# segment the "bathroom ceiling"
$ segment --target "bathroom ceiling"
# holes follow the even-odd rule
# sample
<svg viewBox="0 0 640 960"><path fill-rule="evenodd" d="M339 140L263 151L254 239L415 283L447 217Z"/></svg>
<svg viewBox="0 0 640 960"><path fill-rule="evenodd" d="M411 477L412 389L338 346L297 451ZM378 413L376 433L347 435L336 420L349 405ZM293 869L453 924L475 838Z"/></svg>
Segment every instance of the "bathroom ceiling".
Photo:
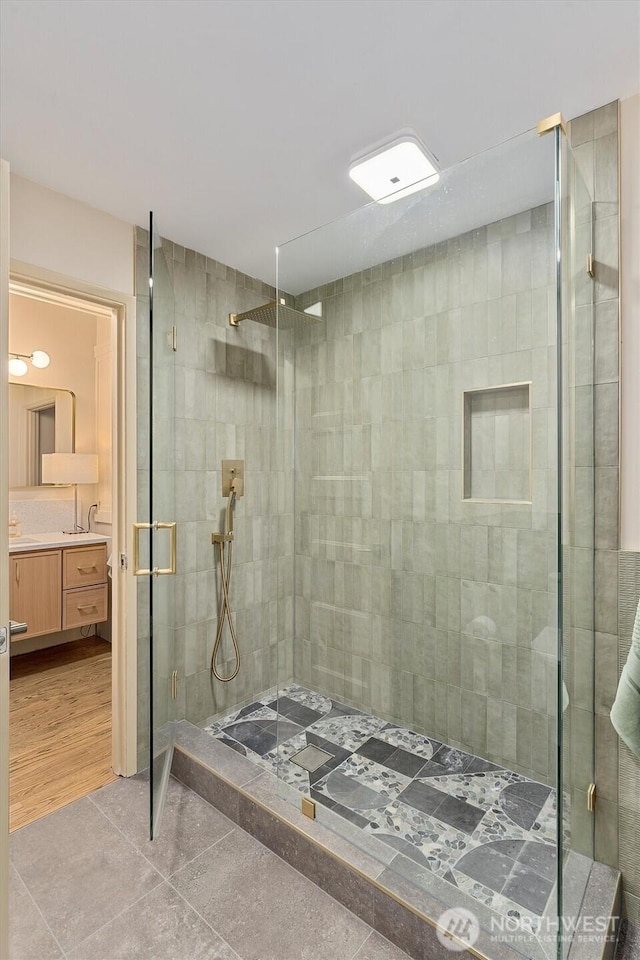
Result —
<svg viewBox="0 0 640 960"><path fill-rule="evenodd" d="M156 2L99 0L3 0L1 8L1 151L16 173L131 222L144 225L153 207L164 235L257 277L274 280L273 246L363 206L366 197L347 175L351 160L406 127L412 127L445 168L533 127L538 119L561 110L567 119L610 101L639 92L639 4L634 0L271 0L164 0ZM535 176L535 150L512 190ZM301 285L328 278L311 272Z"/></svg>

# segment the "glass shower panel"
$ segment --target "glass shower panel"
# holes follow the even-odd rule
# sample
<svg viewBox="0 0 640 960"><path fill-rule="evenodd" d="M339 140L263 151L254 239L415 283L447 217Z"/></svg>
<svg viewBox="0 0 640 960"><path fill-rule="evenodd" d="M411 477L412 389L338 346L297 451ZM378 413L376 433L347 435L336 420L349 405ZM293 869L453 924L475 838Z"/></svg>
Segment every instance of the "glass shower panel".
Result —
<svg viewBox="0 0 640 960"><path fill-rule="evenodd" d="M562 327L562 361L561 365L562 403L558 411L560 425L562 545L559 558L562 588L562 604L560 609L558 659L561 669L557 679L561 721L558 727L562 790L560 796L558 834L560 878L558 885L558 914L574 918L579 911L594 852L594 822L591 786L594 780L594 662L595 621L594 602L595 519L594 362L595 330L592 257L593 249L593 200L566 137L557 131L559 205L558 210L558 286ZM571 943L568 937L559 947L566 954Z"/></svg>
<svg viewBox="0 0 640 960"><path fill-rule="evenodd" d="M523 920L525 936L514 945L532 958L555 952L555 933L545 937L545 917L555 914L557 718L558 484L556 392L556 301L553 137L538 138L532 131L442 173L436 186L389 205L374 204L278 248L278 294L309 317L295 326L295 399L292 443L283 443L283 476L294 467L293 654L278 658L279 774L283 794L299 805L303 795L314 802L316 816L384 862L388 885L409 885L448 906L464 904L475 912L484 930L495 931L508 915ZM284 394L280 396L279 419L286 419Z"/></svg>
<svg viewBox="0 0 640 960"><path fill-rule="evenodd" d="M150 641L150 839L158 837L173 752L176 716L175 635L175 599L174 595L176 559L175 488L175 299L171 272L153 214L150 219L150 347L149 382L150 395L149 476L149 525Z"/></svg>

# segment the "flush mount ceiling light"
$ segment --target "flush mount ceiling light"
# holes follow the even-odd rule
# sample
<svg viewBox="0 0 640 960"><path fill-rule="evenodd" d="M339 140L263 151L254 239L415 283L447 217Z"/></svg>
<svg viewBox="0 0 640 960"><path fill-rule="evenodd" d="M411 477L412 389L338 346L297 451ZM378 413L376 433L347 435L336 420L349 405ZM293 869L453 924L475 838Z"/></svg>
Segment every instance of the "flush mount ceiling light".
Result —
<svg viewBox="0 0 640 960"><path fill-rule="evenodd" d="M435 159L417 137L404 135L370 153L352 164L349 170L349 175L371 198L380 203L387 204L408 196L436 183L440 179Z"/></svg>
<svg viewBox="0 0 640 960"><path fill-rule="evenodd" d="M34 367L41 369L47 368L50 363L50 357L45 351L37 350L30 355L26 355L14 353L10 353L8 365L9 369L9 374L17 377L26 375L28 368L26 361L29 360Z"/></svg>

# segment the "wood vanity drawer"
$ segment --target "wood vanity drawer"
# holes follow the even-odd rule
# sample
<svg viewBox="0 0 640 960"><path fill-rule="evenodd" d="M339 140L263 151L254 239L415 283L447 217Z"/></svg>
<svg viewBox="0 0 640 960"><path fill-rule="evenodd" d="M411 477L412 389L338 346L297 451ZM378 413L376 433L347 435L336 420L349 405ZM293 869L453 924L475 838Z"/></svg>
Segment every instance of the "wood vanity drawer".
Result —
<svg viewBox="0 0 640 960"><path fill-rule="evenodd" d="M107 579L107 556L105 543L83 548L68 548L63 551L63 589L69 589L87 585L104 583Z"/></svg>
<svg viewBox="0 0 640 960"><path fill-rule="evenodd" d="M65 630L70 628L102 622L107 619L108 603L108 587L106 583L98 585L75 590L65 591L63 595L63 621L62 626Z"/></svg>

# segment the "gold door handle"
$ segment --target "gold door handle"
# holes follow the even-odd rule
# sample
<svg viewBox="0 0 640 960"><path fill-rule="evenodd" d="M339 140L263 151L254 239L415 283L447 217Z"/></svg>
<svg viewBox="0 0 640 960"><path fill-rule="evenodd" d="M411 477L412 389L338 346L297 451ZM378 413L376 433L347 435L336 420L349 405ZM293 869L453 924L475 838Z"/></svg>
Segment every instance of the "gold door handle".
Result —
<svg viewBox="0 0 640 960"><path fill-rule="evenodd" d="M167 522L155 521L153 526L155 530L164 529L168 530L170 535L170 555L168 568L159 568L155 567L152 572L154 576L176 575L177 539L177 522Z"/></svg>
<svg viewBox="0 0 640 960"><path fill-rule="evenodd" d="M133 541L133 572L135 576L163 576L176 574L177 540L177 526L176 522L153 521L152 523L133 523L134 534ZM139 537L141 529L148 529L154 531L165 529L169 530L170 536L170 551L169 568L140 568L140 548Z"/></svg>
<svg viewBox="0 0 640 960"><path fill-rule="evenodd" d="M151 576L152 571L148 568L140 568L140 531L143 529L152 529L153 524L149 523L133 523L133 576Z"/></svg>
<svg viewBox="0 0 640 960"><path fill-rule="evenodd" d="M77 566L77 568L78 572L85 573L89 573L96 570L97 569L95 564L94 564L90 566Z"/></svg>

